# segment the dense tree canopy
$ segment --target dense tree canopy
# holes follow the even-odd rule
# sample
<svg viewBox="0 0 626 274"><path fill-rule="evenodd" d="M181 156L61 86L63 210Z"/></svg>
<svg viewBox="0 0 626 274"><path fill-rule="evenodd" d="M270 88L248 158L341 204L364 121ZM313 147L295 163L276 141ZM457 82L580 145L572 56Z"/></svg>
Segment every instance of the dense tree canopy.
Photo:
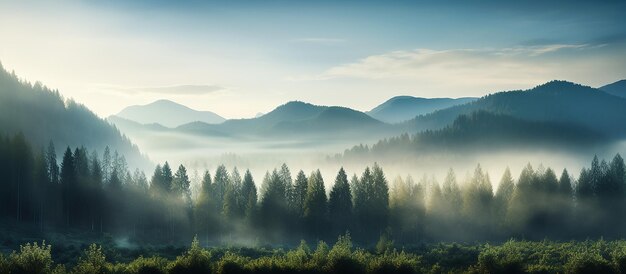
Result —
<svg viewBox="0 0 626 274"><path fill-rule="evenodd" d="M425 176L416 183L411 177L396 177L390 187L383 169L376 164L350 179L343 167L339 170L328 193L321 171L317 169L307 177L300 170L293 180L286 164L266 174L258 192L252 173L247 169L242 177L235 167L229 173L224 165L219 165L213 174L206 171L202 177L196 199L191 194L192 181L185 166L181 165L173 173L168 162L157 165L150 180L139 170L130 172L123 156L106 148L101 156L82 147L66 149L58 156L53 143L46 148L34 149L20 134L10 137L0 137L0 174L5 175L0 182L0 217L9 222L27 225L42 231L72 230L127 235L138 241L176 241L197 234L203 242L230 241L234 239L272 243L293 243L302 238L328 240L350 231L357 243L367 245L377 242L384 247L387 240L399 244L416 244L426 241L449 240L455 241L500 240L515 237L531 239L573 239L593 237L622 237L626 223L620 215L626 207L626 169L623 158L618 154L609 162L594 157L589 168L583 168L576 181L565 169L558 175L552 168L525 166L517 179L506 169L494 192L489 174L479 165L465 181L459 182L453 170L449 171L441 184L433 177Z"/></svg>

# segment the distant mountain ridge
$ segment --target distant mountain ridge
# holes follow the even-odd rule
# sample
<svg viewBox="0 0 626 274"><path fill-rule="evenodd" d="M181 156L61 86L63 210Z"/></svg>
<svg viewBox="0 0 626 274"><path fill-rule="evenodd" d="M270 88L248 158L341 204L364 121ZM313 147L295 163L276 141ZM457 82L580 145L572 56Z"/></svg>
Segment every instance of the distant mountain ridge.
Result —
<svg viewBox="0 0 626 274"><path fill-rule="evenodd" d="M626 98L626 80L622 80L603 86L599 88L598 89L610 94L624 98Z"/></svg>
<svg viewBox="0 0 626 274"><path fill-rule="evenodd" d="M458 99L448 98L424 98L409 96L397 96L388 100L367 112L367 114L381 121L389 123L400 123L414 118L419 115L424 115L430 113L456 105L464 104L478 99L473 97L456 98Z"/></svg>
<svg viewBox="0 0 626 274"><path fill-rule="evenodd" d="M480 110L509 115L525 120L554 122L579 125L607 136L618 137L626 137L626 108L626 99L609 94L597 89L565 81L551 81L528 90L523 90L500 92L485 96L475 101L441 110L425 115L420 116L405 123L405 130L417 131L421 130L442 128L452 123L459 115L468 114Z"/></svg>
<svg viewBox="0 0 626 274"><path fill-rule="evenodd" d="M514 149L532 147L553 148L578 148L601 144L608 140L605 136L577 125L553 122L530 121L503 114L498 114L482 110L458 116L451 124L441 129L433 130L428 130L411 135L403 134L399 136L381 140L370 147L359 145L345 151L343 157L361 157L370 153L377 156L388 154L394 154L401 155L414 153L452 151L477 151L489 149Z"/></svg>
<svg viewBox="0 0 626 274"><path fill-rule="evenodd" d="M210 111L198 111L172 101L166 100L158 100L154 102L146 105L139 105L126 107L120 112L116 116L143 124L150 124L157 123L167 127L173 128L185 124L198 121L210 124L216 124L224 122L226 119Z"/></svg>
<svg viewBox="0 0 626 274"><path fill-rule="evenodd" d="M335 133L340 135L351 133L362 133L362 132L388 128L388 125L369 116L365 113L344 107L330 106L320 106L298 101L292 101L279 106L270 112L257 118L239 119L228 120L221 124L215 125L197 123L182 125L178 129L200 133L230 135L261 136L274 136L279 135L286 136L290 136L302 134L325 134L330 136Z"/></svg>

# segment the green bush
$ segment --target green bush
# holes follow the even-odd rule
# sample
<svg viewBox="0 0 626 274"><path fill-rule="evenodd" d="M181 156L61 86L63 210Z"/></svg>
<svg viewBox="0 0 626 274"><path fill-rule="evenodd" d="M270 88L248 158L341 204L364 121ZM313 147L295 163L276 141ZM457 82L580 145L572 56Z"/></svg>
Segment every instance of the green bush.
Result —
<svg viewBox="0 0 626 274"><path fill-rule="evenodd" d="M3 254L0 253L0 273L7 273L9 272L8 263Z"/></svg>
<svg viewBox="0 0 626 274"><path fill-rule="evenodd" d="M519 252L514 245L515 243L508 242L504 245L499 247L492 247L488 246L479 254L477 270L482 273L525 273L523 261Z"/></svg>
<svg viewBox="0 0 626 274"><path fill-rule="evenodd" d="M45 241L40 245L33 243L34 244L27 243L26 245L20 246L20 253L13 252L9 257L8 262L5 263L6 273L18 274L21 273L52 273L53 261L51 255L51 245L45 245Z"/></svg>
<svg viewBox="0 0 626 274"><path fill-rule="evenodd" d="M160 257L156 257L145 258L142 256L129 263L126 267L126 272L130 274L165 274L168 262L165 258Z"/></svg>
<svg viewBox="0 0 626 274"><path fill-rule="evenodd" d="M226 252L220 260L217 265L217 273L222 274L231 274L248 273L251 271L246 270L245 267L248 263L248 258L243 257L238 255L231 252Z"/></svg>
<svg viewBox="0 0 626 274"><path fill-rule="evenodd" d="M572 255L570 259L565 265L565 271L568 273L617 273L613 267L608 261L599 254L595 253L577 253Z"/></svg>
<svg viewBox="0 0 626 274"><path fill-rule="evenodd" d="M170 264L169 269L169 273L173 274L184 273L211 273L211 253L208 251L200 247L197 237L194 237L190 249L186 253L181 256L178 256L175 261Z"/></svg>
<svg viewBox="0 0 626 274"><path fill-rule="evenodd" d="M84 252L84 257L80 258L78 263L72 271L72 273L79 274L90 274L111 273L112 264L106 261L106 257L102 251L102 247L95 244L91 244Z"/></svg>

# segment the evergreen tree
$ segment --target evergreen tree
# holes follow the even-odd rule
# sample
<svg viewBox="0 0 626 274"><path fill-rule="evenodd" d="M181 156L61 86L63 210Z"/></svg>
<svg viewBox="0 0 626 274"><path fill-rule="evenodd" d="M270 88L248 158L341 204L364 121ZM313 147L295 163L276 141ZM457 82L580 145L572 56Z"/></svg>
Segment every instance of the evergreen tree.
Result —
<svg viewBox="0 0 626 274"><path fill-rule="evenodd" d="M103 181L105 182L109 182L111 173L112 171L112 167L111 152L109 146L106 146L103 153L102 166Z"/></svg>
<svg viewBox="0 0 626 274"><path fill-rule="evenodd" d="M165 192L169 192L171 189L172 182L173 178L172 171L170 167L168 162L166 161L162 167L162 181L159 182L162 184L161 189Z"/></svg>
<svg viewBox="0 0 626 274"><path fill-rule="evenodd" d="M323 179L319 169L309 176L308 187L305 202L305 208L304 217L308 227L310 234L318 239L323 236L327 218L327 198Z"/></svg>
<svg viewBox="0 0 626 274"><path fill-rule="evenodd" d="M152 176L150 185L150 189L153 194L158 194L163 193L165 192L164 185L163 181L164 181L162 168L158 163L154 171Z"/></svg>
<svg viewBox="0 0 626 274"><path fill-rule="evenodd" d="M442 189L442 197L446 204L446 210L444 210L444 216L446 216L447 221L456 220L460 215L461 210L463 205L462 194L457 182L455 173L453 169L449 169L443 184Z"/></svg>
<svg viewBox="0 0 626 274"><path fill-rule="evenodd" d="M181 164L178 169L173 178L171 186L171 191L176 199L182 199L190 208L191 204L191 196L190 185L191 183L187 174L186 168Z"/></svg>
<svg viewBox="0 0 626 274"><path fill-rule="evenodd" d="M504 225L506 216L511 198L512 198L515 187L511 173L509 168L507 167L501 179L497 190L494 199L494 203L495 217L497 221L500 226Z"/></svg>
<svg viewBox="0 0 626 274"><path fill-rule="evenodd" d="M57 184L59 181L59 168L57 163L57 159L56 150L52 141L49 144L46 154L47 168L47 173L49 176L49 182L53 184Z"/></svg>
<svg viewBox="0 0 626 274"><path fill-rule="evenodd" d="M342 166L337 174L334 185L330 193L328 204L329 210L329 218L331 222L331 228L333 236L342 234L351 229L352 215L352 196L346 173Z"/></svg>
<svg viewBox="0 0 626 274"><path fill-rule="evenodd" d="M222 211L224 206L224 197L226 193L228 187L230 187L230 178L229 174L224 165L219 165L216 170L213 181L213 199L216 203L218 210Z"/></svg>
<svg viewBox="0 0 626 274"><path fill-rule="evenodd" d="M302 218L304 215L304 203L306 195L308 188L308 180L306 176L301 169L297 174L292 193L291 198L290 207L291 211L295 213L297 218Z"/></svg>
<svg viewBox="0 0 626 274"><path fill-rule="evenodd" d="M215 231L216 213L216 207L215 202L213 199L212 191L213 187L211 176L209 172L205 171L201 184L201 187L195 207L195 213L196 227L198 232L202 235L204 235L204 240L208 242L211 234Z"/></svg>
<svg viewBox="0 0 626 274"><path fill-rule="evenodd" d="M66 226L68 226L74 221L73 218L74 211L76 198L75 192L76 188L76 172L74 162L74 160L71 149L68 146L64 154L61 166L60 181L63 187L63 213L65 217Z"/></svg>
<svg viewBox="0 0 626 274"><path fill-rule="evenodd" d="M249 170L246 170L243 181L242 186L241 195L243 199L244 211L245 216L247 219L251 219L256 210L257 196L257 189L254 181L252 175Z"/></svg>

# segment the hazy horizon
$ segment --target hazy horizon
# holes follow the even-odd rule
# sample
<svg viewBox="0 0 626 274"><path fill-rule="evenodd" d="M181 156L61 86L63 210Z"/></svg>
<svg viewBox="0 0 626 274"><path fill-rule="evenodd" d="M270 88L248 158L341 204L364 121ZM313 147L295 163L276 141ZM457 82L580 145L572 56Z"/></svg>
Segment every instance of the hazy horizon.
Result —
<svg viewBox="0 0 626 274"><path fill-rule="evenodd" d="M181 1L175 4L161 1L106 1L67 1L63 6L40 1L0 1L0 62L9 70L14 70L24 79L39 81L84 104L104 118L128 106L146 104L159 99L168 99L198 110L210 110L226 118L249 118L289 101L298 100L320 105L341 105L365 112L397 94L424 97L477 97L503 90L527 89L554 79L562 79L596 87L626 78L626 33L623 29L626 20L620 12L626 4L618 1L583 2L537 1L509 4L487 1L471 4L460 1L446 3L418 3L399 1L392 5L383 5L374 1L337 3L332 1L302 2L271 1L262 3Z"/></svg>

